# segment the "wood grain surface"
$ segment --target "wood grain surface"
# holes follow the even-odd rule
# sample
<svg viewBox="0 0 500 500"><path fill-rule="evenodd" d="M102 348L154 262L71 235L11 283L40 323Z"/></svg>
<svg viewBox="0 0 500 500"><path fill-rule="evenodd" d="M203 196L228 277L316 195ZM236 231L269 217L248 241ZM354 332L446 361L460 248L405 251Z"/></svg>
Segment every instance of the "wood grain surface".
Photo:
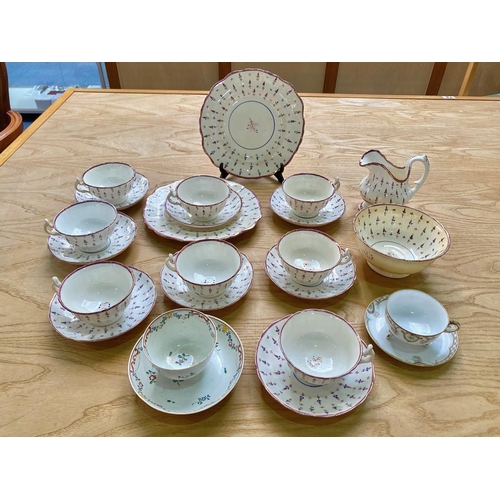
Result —
<svg viewBox="0 0 500 500"><path fill-rule="evenodd" d="M321 301L300 300L282 291L271 282L264 269L264 257L280 236L296 227L273 214L268 201L279 182L273 177L250 179L227 178L250 188L261 202L263 216L255 228L231 240L252 262L256 274L250 291L240 302L212 314L231 324L244 343L245 363L241 379L227 398L205 412L184 416L166 415L149 407L134 394L127 377L129 353L149 322L161 313L178 306L165 297L158 278L166 256L182 247L181 243L156 235L145 226L142 213L146 199L124 211L137 222L137 239L115 259L145 271L154 279L159 298L146 320L119 338L98 343L68 341L51 328L47 313L52 296L51 276L63 278L76 267L54 258L48 250L43 222L74 201L74 180L92 165L106 161L127 161L150 180L148 195L160 186L196 174L219 174L202 148L198 117L205 96L156 92L69 91L4 153L0 174L0 214L2 222L0 244L0 436L500 436L500 217L500 100L490 99L442 99L304 96L305 130L302 144L285 171L285 177L296 172L316 172L329 177L339 176L346 210L340 219L320 229L350 249L358 270L355 285L341 296ZM271 323L303 308L315 307L333 311L352 323L366 343L371 341L364 325L365 309L373 299L402 288L414 288L431 294L447 308L450 318L461 322L459 351L450 362L430 369L400 363L376 347L374 389L363 404L341 417L323 419L301 416L282 406L269 395L258 379L254 360L257 341ZM360 200L358 185L368 172L357 164L364 151L378 148L392 161L401 166L414 154L428 154L431 168L427 182L408 204L427 212L443 223L451 235L451 248L443 258L419 274L398 280L382 277L369 269L356 246L352 223ZM421 176L417 165L411 179Z"/></svg>

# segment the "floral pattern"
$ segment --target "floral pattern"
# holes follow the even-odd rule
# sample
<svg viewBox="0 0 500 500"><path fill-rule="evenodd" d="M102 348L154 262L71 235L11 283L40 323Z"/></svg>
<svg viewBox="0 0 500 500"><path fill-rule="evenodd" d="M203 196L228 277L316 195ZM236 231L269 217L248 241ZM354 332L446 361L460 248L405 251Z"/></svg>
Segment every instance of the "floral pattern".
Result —
<svg viewBox="0 0 500 500"><path fill-rule="evenodd" d="M223 240L234 237L253 228L262 217L262 213L260 203L258 199L250 190L243 186L232 181L227 181L231 188L241 196L243 205L239 215L232 220L226 225L210 230L202 230L188 227L177 222L171 218L165 216L165 203L168 192L176 186L180 181L171 184L159 187L156 191L147 198L145 207L143 211L143 218L147 227L160 236L183 242L188 242L211 238Z"/></svg>
<svg viewBox="0 0 500 500"><path fill-rule="evenodd" d="M210 363L200 375L185 381L175 381L167 379L160 374L156 374L155 368L149 363L143 352L142 337L138 339L130 354L128 365L129 382L136 395L148 405L164 413L173 414L190 414L203 411L215 405L227 396L235 387L241 375L244 364L244 353L243 346L236 332L230 325L215 317L209 316L216 326L217 334L217 344Z"/></svg>
<svg viewBox="0 0 500 500"><path fill-rule="evenodd" d="M123 316L119 321L108 326L104 326L98 327L79 320L71 313L61 306L56 293L49 306L49 319L53 328L64 337L72 340L90 342L95 342L107 340L123 334L127 332L139 324L148 316L155 304L157 295L154 282L146 273L135 268L129 266L134 275L135 281L135 285L131 297L131 301Z"/></svg>
<svg viewBox="0 0 500 500"><path fill-rule="evenodd" d="M353 285L356 278L356 267L354 261L338 265L327 277L323 282L315 286L311 286L301 285L292 280L284 268L277 251L277 246L275 246L267 253L265 264L266 272L273 283L281 289L291 295L302 298L319 300L329 298L340 295L346 291Z"/></svg>
<svg viewBox="0 0 500 500"><path fill-rule="evenodd" d="M373 362L359 364L354 370L345 376L335 379L332 383L322 386L309 386L299 381L294 375L280 349L278 339L282 327L288 317L287 316L270 325L262 335L256 347L255 361L258 376L263 385L270 395L285 407L297 413L314 417L334 417L351 411L365 401L372 389L375 378Z"/></svg>
<svg viewBox="0 0 500 500"><path fill-rule="evenodd" d="M280 187L273 192L270 198L270 206L274 213L283 219L295 225L303 227L318 227L328 224L337 220L344 214L346 207L344 199L336 192L326 206L314 217L308 219L297 216L286 202L282 188Z"/></svg>

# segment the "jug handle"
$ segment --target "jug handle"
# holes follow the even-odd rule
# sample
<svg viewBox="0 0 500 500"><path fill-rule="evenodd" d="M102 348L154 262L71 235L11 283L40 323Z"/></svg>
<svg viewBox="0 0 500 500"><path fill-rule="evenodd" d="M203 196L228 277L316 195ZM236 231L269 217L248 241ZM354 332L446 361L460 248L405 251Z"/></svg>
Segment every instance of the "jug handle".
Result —
<svg viewBox="0 0 500 500"><path fill-rule="evenodd" d="M410 171L411 166L414 162L419 161L423 163L424 167L424 173L420 179L415 182L415 186L410 189L412 196L418 191L425 181L429 173L430 165L428 159L426 155L421 155L419 156L415 156L409 159L407 165L407 171Z"/></svg>

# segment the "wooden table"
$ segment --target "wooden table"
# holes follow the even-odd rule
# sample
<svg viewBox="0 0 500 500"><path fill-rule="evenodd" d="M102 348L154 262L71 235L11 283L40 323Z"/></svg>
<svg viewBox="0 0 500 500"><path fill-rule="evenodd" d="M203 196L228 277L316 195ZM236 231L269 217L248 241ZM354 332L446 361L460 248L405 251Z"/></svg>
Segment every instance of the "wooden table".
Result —
<svg viewBox="0 0 500 500"><path fill-rule="evenodd" d="M268 201L279 182L273 177L250 179L229 178L251 189L261 202L263 216L254 229L230 240L251 260L256 274L251 289L240 302L212 314L231 324L243 342L246 362L240 380L227 398L205 412L184 416L164 414L149 407L135 395L128 380L127 363L133 346L153 317L178 306L164 295L158 278L166 256L182 248L181 242L159 237L145 226L142 214L146 198L125 212L137 223L138 233L132 245L115 259L145 271L154 279L158 297L154 308L145 321L123 336L97 344L70 341L53 330L48 319L52 276L64 277L76 267L50 255L42 223L74 200L74 180L90 166L105 161L125 161L150 179L149 195L160 186L194 174L219 175L202 148L198 122L204 95L192 93L69 90L0 157L1 272L0 277L0 434L4 436L474 436L500 436L500 268L500 153L500 100L476 98L452 99L437 98L304 95L305 131L302 144L284 174L308 171L339 178L347 210L339 220L321 228L351 250L358 271L355 285L339 297L317 301L300 300L284 292L271 282L264 269L264 257L280 236L296 227L274 215ZM397 361L376 347L374 388L364 403L344 416L323 419L298 415L276 402L262 386L255 368L255 349L262 332L274 321L304 308L315 307L333 311L352 323L366 343L370 341L364 322L365 309L373 299L402 288L416 288L435 296L448 310L450 317L461 322L459 351L451 361L435 368L422 368ZM436 217L449 231L452 243L448 253L424 272L399 280L382 277L368 268L356 246L352 223L360 198L358 185L368 172L357 164L364 151L377 148L400 166L415 154L427 153L432 167L427 181L409 204Z"/></svg>

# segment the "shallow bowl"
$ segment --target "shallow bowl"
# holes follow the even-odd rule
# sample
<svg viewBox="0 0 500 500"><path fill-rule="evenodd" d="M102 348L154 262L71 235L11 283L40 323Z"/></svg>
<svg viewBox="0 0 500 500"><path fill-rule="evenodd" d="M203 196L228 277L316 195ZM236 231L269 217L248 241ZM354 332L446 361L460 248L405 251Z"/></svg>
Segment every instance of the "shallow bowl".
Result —
<svg viewBox="0 0 500 500"><path fill-rule="evenodd" d="M401 278L424 270L447 252L450 246L450 237L443 225L434 218L422 211L404 205L388 204L377 204L365 208L359 211L353 222L357 245L370 267L376 272L384 276L394 278Z"/></svg>

